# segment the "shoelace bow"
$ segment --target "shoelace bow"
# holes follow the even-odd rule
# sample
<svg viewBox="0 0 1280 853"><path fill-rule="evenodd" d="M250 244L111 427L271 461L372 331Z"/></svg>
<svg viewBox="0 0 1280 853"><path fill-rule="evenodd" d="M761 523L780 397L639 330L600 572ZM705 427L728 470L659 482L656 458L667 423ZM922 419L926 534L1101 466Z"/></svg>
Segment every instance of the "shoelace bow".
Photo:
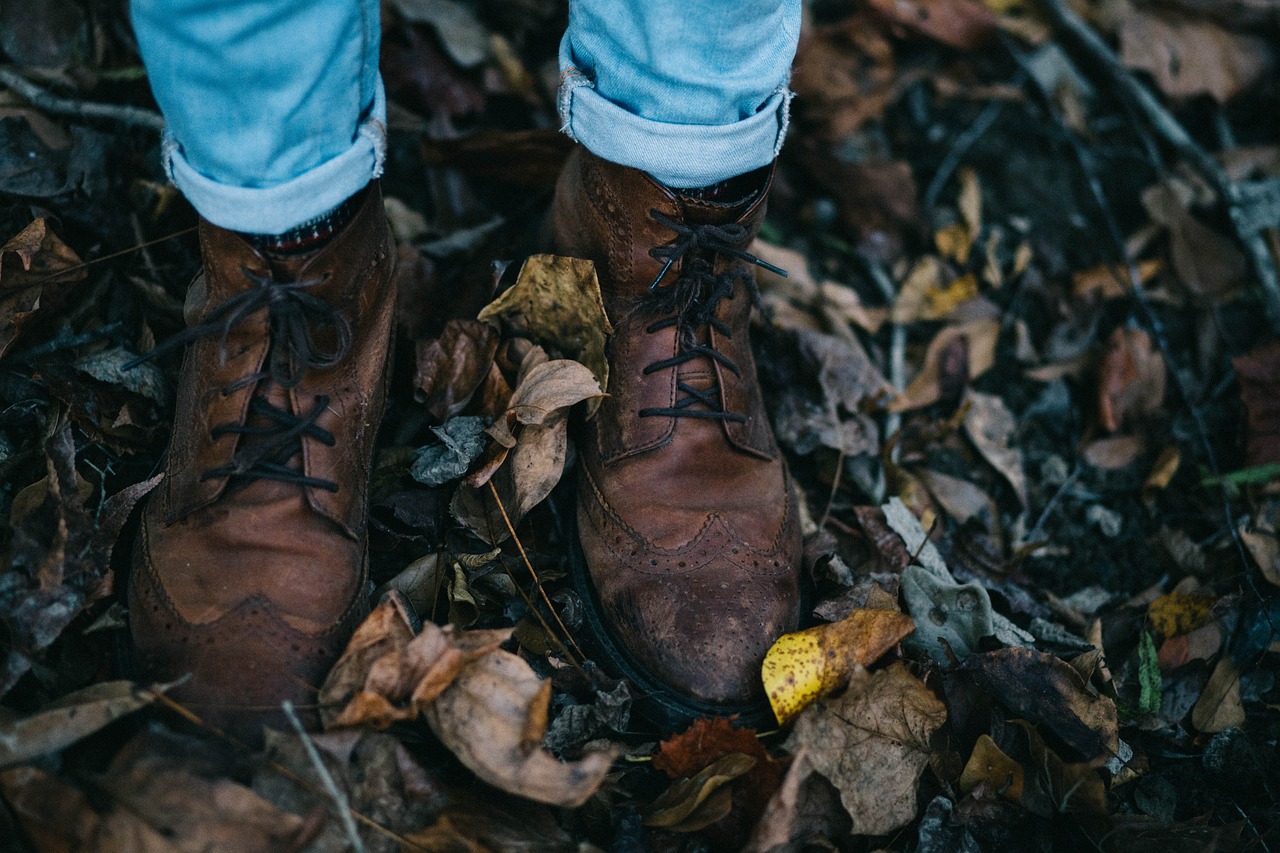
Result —
<svg viewBox="0 0 1280 853"><path fill-rule="evenodd" d="M266 379L285 389L295 388L309 369L325 369L338 363L350 348L352 333L349 323L332 305L307 291L329 276L284 282L242 266L242 273L254 286L223 301L200 322L171 337L147 353L123 365L126 370L203 338L219 336L224 359L232 329L265 307L268 312L270 346L266 370L244 376L221 389L224 396ZM226 464L202 472L201 480L229 477L231 488L241 488L258 479L269 479L337 492L337 482L306 476L286 464L301 451L304 435L332 447L336 440L332 433L318 426L316 422L331 400L327 395L316 395L312 409L304 415L296 415L256 394L250 399L249 412L268 422L260 427L236 422L212 426L209 438L216 440L226 434L253 436L258 440L240 446ZM315 340L318 330L332 328L335 342L326 350Z"/></svg>
<svg viewBox="0 0 1280 853"><path fill-rule="evenodd" d="M753 277L742 270L714 272L714 256L718 254L763 267L783 276L787 272L739 248L749 236L748 228L738 223L688 226L652 209L649 214L656 222L676 233L676 239L669 244L649 249L650 256L665 263L649 287L655 312L669 315L648 325L645 332L652 334L666 328L677 327L677 352L674 356L651 363L642 370L645 375L674 368L700 357L707 357L740 378L741 370L733 359L716 349L707 335L707 344L699 340L699 329L712 329L726 339L733 338L730 327L714 315L721 299L733 299L736 281L744 280L754 303L760 303ZM724 409L718 382L703 391L677 379L677 390L686 396L678 398L671 407L653 407L639 410L639 417L691 417L745 423L747 415ZM683 261L680 276L671 284L662 286L661 282L673 265Z"/></svg>

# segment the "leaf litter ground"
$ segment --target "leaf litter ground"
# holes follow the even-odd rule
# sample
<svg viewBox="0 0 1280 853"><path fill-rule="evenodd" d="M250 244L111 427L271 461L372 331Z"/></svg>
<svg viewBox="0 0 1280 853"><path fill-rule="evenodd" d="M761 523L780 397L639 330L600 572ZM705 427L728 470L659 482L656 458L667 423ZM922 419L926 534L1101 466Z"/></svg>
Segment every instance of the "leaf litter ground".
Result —
<svg viewBox="0 0 1280 853"><path fill-rule="evenodd" d="M371 488L371 615L324 686L324 733L273 732L257 752L218 736L156 686L122 681L115 654L127 614L117 595L132 541L129 514L153 484L172 411L176 360L125 373L119 367L180 328L184 289L198 265L191 210L159 174L157 122L123 13L113 5L39 0L0 12L0 227L0 611L4 618L0 719L0 837L10 850L1029 850L1270 850L1276 845L1280 548L1279 346L1268 313L1280 224L1240 199L1280 174L1275 1L1094 3L951 0L810 4L792 84L799 96L766 227L753 251L791 274L764 274L755 341L770 415L803 491L813 615L771 651L762 675L781 725L759 732L708 719L683 732L657 731L632 711L632 691L577 648L583 606L568 580L575 428L607 382L603 313L590 266L546 255L537 234L569 142L552 129L561 4L395 0L384 7L383 71L391 98L386 207L398 244L401 301L395 375Z"/></svg>

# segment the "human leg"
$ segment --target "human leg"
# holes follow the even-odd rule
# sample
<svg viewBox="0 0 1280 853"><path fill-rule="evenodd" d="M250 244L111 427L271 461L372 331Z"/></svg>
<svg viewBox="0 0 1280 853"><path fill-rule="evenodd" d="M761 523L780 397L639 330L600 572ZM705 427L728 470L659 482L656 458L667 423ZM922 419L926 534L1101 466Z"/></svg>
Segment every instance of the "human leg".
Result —
<svg viewBox="0 0 1280 853"><path fill-rule="evenodd" d="M774 158L786 129L786 76L798 27L798 2L628 4L631 16L612 17L594 10L621 6L590 1L571 5L571 27L561 47L565 67L560 102L567 128L584 146L573 154L556 190L555 223L558 252L594 260L615 334L609 342L609 393L585 431L578 484L578 523L584 563L577 571L600 654L639 685L651 715L669 726L705 714L761 714L760 662L773 640L799 623L800 516L786 469L764 412L748 335L754 280L749 246L763 218ZM612 74L641 74L646 79L613 81ZM753 41L755 57L738 55Z"/></svg>
<svg viewBox="0 0 1280 853"><path fill-rule="evenodd" d="M252 741L260 737L262 723L284 725L279 703L289 698L314 725L319 684L364 613L367 485L376 431L382 412L394 301L393 250L375 177L381 160L381 92L377 77L377 2L134 0L134 18L153 87L171 125L166 165L199 214L203 271L187 293L187 329L160 350L186 345L164 481L147 500L128 587L133 659L140 677L168 681L190 676L173 694L208 720ZM335 206L346 222L330 233L278 235L319 217L333 226Z"/></svg>

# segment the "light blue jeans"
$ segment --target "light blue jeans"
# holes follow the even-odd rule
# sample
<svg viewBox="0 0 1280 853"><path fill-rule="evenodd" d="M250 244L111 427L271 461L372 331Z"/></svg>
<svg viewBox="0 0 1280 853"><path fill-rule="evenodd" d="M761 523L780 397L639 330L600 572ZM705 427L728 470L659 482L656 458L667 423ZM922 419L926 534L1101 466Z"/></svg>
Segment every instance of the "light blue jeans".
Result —
<svg viewBox="0 0 1280 853"><path fill-rule="evenodd" d="M385 97L377 68L380 36L378 0L131 0L132 21L153 92L168 123L163 153L167 172L201 215L218 226L244 232L278 234L334 208L381 173L385 147ZM789 72L799 33L801 0L570 0L570 23L560 48L562 80L558 104L566 133L603 158L650 173L661 182L676 187L706 186L764 165L775 157L787 129Z"/></svg>

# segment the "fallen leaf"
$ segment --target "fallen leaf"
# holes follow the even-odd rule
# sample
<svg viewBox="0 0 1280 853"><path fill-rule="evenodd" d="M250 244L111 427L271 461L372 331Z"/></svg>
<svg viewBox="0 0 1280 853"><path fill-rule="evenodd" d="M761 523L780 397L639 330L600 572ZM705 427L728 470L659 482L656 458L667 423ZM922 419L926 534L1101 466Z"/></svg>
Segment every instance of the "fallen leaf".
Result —
<svg viewBox="0 0 1280 853"><path fill-rule="evenodd" d="M603 396L601 387L587 366L568 358L540 362L527 371L523 370L509 401L506 414L492 425L488 431L495 440L507 447L515 447L518 441L512 430L518 425L542 425L565 409L590 398Z"/></svg>
<svg viewBox="0 0 1280 853"><path fill-rule="evenodd" d="M6 767L42 755L55 752L150 704L164 691L164 687L141 688L128 681L118 680L94 684L65 696L30 714L20 715L0 706L0 767Z"/></svg>
<svg viewBox="0 0 1280 853"><path fill-rule="evenodd" d="M1158 713L1161 705L1162 683L1158 654L1153 640L1149 632L1143 631L1140 638L1138 650L1139 654L1139 669L1138 673L1139 691L1139 713L1151 715Z"/></svg>
<svg viewBox="0 0 1280 853"><path fill-rule="evenodd" d="M492 324L466 319L450 319L438 338L418 340L415 345L416 359L415 390L435 421L444 422L462 413L488 376L499 344L498 330Z"/></svg>
<svg viewBox="0 0 1280 853"><path fill-rule="evenodd" d="M961 671L970 674L976 683L1017 715L1047 728L1083 757L1091 762L1102 763L1113 757L1118 749L1118 723L1115 705L1109 698L1093 694L1075 670L1055 656L1025 648L1007 648L972 655L961 664Z"/></svg>
<svg viewBox="0 0 1280 853"><path fill-rule="evenodd" d="M1003 752L986 733L979 737L965 766L959 782L961 792L967 794L980 784L983 784L1014 804L1021 804L1025 774L1021 765Z"/></svg>
<svg viewBox="0 0 1280 853"><path fill-rule="evenodd" d="M762 680L772 708L779 723L785 725L816 699L832 694L845 686L852 674L873 663L914 630L912 618L895 610L856 610L839 622L818 626L780 637L768 651L762 665Z"/></svg>
<svg viewBox="0 0 1280 853"><path fill-rule="evenodd" d="M1274 530L1263 528L1252 530L1243 527L1239 530L1241 538L1265 579L1273 585L1280 586L1280 540Z"/></svg>
<svg viewBox="0 0 1280 853"><path fill-rule="evenodd" d="M1172 265L1177 277L1189 291L1202 299L1218 302L1245 284L1250 276L1248 261L1234 240L1203 224L1189 209L1193 203L1194 191L1178 180L1172 178L1143 191L1142 204L1153 221L1166 229L1169 235Z"/></svg>
<svg viewBox="0 0 1280 853"><path fill-rule="evenodd" d="M1006 479L1024 508L1027 504L1026 481L1021 452L1014 438L1018 423L1000 397L979 392L969 389L966 395L969 408L964 420L964 428L977 449L992 467Z"/></svg>
<svg viewBox="0 0 1280 853"><path fill-rule="evenodd" d="M1280 462L1280 341L1270 340L1258 346L1245 355L1234 358L1232 363L1240 384L1240 395L1247 411L1247 463L1252 466Z"/></svg>
<svg viewBox="0 0 1280 853"><path fill-rule="evenodd" d="M83 280L88 274L80 259L49 227L47 218L37 218L0 248L0 358L7 353L37 312L56 310L64 297L67 285Z"/></svg>
<svg viewBox="0 0 1280 853"><path fill-rule="evenodd" d="M727 717L698 718L684 731L660 742L652 760L652 767L670 778L691 777L717 760L731 753L738 753L762 760L768 760L768 754L752 729L736 727Z"/></svg>
<svg viewBox="0 0 1280 853"><path fill-rule="evenodd" d="M1200 627L1212 618L1212 608L1216 599L1213 595L1191 594L1174 591L1155 600L1149 605L1147 616L1153 628L1162 636L1168 638L1188 633Z"/></svg>
<svg viewBox="0 0 1280 853"><path fill-rule="evenodd" d="M646 826L666 829L675 832L694 832L705 828L727 816L732 808L732 796L728 784L751 770L757 764L757 758L739 753L730 753L721 757L692 777L677 780L653 802L644 821Z"/></svg>
<svg viewBox="0 0 1280 853"><path fill-rule="evenodd" d="M888 405L889 411L904 412L930 405L942 397L943 354L951 344L962 340L967 346L967 365L965 373L966 378L971 381L984 373L994 365L996 344L1000 329L1000 321L984 319L946 327L939 331L927 348L920 373L912 380L905 391Z"/></svg>
<svg viewBox="0 0 1280 853"><path fill-rule="evenodd" d="M605 354L605 340L614 330L605 310L594 265L586 260L548 255L532 255L523 264L514 285L480 312L478 319L499 321L509 336L526 337L543 346L553 347L563 354L586 366L597 381L598 388L608 387L608 365ZM597 406L593 403L588 410L593 414Z"/></svg>
<svg viewBox="0 0 1280 853"><path fill-rule="evenodd" d="M946 665L954 658L963 661L979 648L981 639L995 634L992 606L986 589L976 583L960 584L948 576L944 577L921 566L913 564L903 571L901 584L903 600L915 623L916 629L906 644L922 651L939 664Z"/></svg>
<svg viewBox="0 0 1280 853"><path fill-rule="evenodd" d="M1106 814L1106 790L1098 771L1089 763L1067 762L1047 746L1032 724L1024 720L1012 720L1013 724L1022 730L1026 737L1030 760L1025 768L1023 796L1020 804L1032 813L1047 817L1065 813Z"/></svg>
<svg viewBox="0 0 1280 853"><path fill-rule="evenodd" d="M515 800L462 795L450 798L461 801L446 808L429 827L405 835L403 849L408 853L505 853L577 853L581 848L567 832L559 826L550 810Z"/></svg>
<svg viewBox="0 0 1280 853"><path fill-rule="evenodd" d="M1164 93L1172 98L1186 98L1207 93L1221 104L1229 101L1260 78L1272 64L1273 58L1267 42L1259 37L1234 33L1207 20L1138 7L1128 9L1119 27L1121 61L1127 66L1149 72Z"/></svg>
<svg viewBox="0 0 1280 853"><path fill-rule="evenodd" d="M454 62L463 68L472 68L479 65L489 58L489 33L468 5L453 0L391 0L391 4L404 19L413 23L428 24L436 31L440 42Z"/></svg>
<svg viewBox="0 0 1280 853"><path fill-rule="evenodd" d="M790 849L793 843L802 849L807 845L827 849L837 849L835 840L850 837L849 819L840 801L839 794L821 774L816 773L808 760L806 750L802 747L794 756L779 788L762 809L749 839L742 849L748 853L767 853Z"/></svg>
<svg viewBox="0 0 1280 853"><path fill-rule="evenodd" d="M527 663L514 654L499 650L470 662L440 696L423 711L428 725L443 744L482 780L506 792L551 805L580 807L600 788L615 756L615 750L592 751L576 762L559 762L542 748L551 699L550 683L539 679Z"/></svg>
<svg viewBox="0 0 1280 853"><path fill-rule="evenodd" d="M1112 264L1094 267L1084 271L1074 273L1072 277L1072 293L1078 298L1097 292L1104 299L1116 299L1125 298L1130 295L1130 273L1127 265L1116 265ZM1164 268L1163 262L1159 258L1140 262L1136 265L1140 283L1147 283Z"/></svg>
<svg viewBox="0 0 1280 853"><path fill-rule="evenodd" d="M358 629L321 689L320 702L322 709L331 709L329 714L321 713L326 728L361 726L384 728L394 722L416 719L459 675L468 664L493 652L512 635L510 629L458 632L427 622L420 633L414 636L403 609L396 600L381 603Z"/></svg>
<svg viewBox="0 0 1280 853"><path fill-rule="evenodd" d="M1212 733L1243 725L1247 719L1241 703L1240 675L1229 657L1224 656L1217 663L1200 697L1192 709L1191 716L1192 724L1201 732Z"/></svg>
<svg viewBox="0 0 1280 853"><path fill-rule="evenodd" d="M1182 459L1180 448L1174 443L1162 450L1142 486L1142 495L1145 501L1153 498L1154 494L1167 488L1180 467Z"/></svg>
<svg viewBox="0 0 1280 853"><path fill-rule="evenodd" d="M982 489L969 481L928 469L922 469L916 473L934 498L951 517L959 524L964 524L972 519L977 519L990 530L999 520L999 512L994 500Z"/></svg>
<svg viewBox="0 0 1280 853"><path fill-rule="evenodd" d="M841 696L816 701L799 716L785 746L794 753L803 749L814 769L835 786L852 821L854 835L885 835L915 819L917 806L916 784L929 759L931 735L946 721L946 707L901 663L872 674L858 673Z"/></svg>
<svg viewBox="0 0 1280 853"><path fill-rule="evenodd" d="M451 419L442 426L430 428L441 443L420 447L415 452L416 458L409 472L415 480L429 486L438 486L463 477L471 466L482 454L486 448L487 419L476 416L459 416Z"/></svg>
<svg viewBox="0 0 1280 853"><path fill-rule="evenodd" d="M1082 452L1083 459L1091 466L1098 469L1115 471L1128 467L1145 451L1145 444L1141 436L1127 435L1118 435L1098 439L1089 443Z"/></svg>
<svg viewBox="0 0 1280 853"><path fill-rule="evenodd" d="M867 14L855 14L837 23L814 28L809 38L802 40L793 63L791 86L798 94L795 106L794 120L812 133L831 141L843 139L883 113L893 94L895 78L894 50L880 27L875 26Z"/></svg>
<svg viewBox="0 0 1280 853"><path fill-rule="evenodd" d="M1164 400L1166 381L1166 370L1163 355L1155 347L1149 334L1144 330L1120 326L1110 335L1100 369L1098 392L1099 417L1102 427L1110 432L1117 432L1124 426L1160 409Z"/></svg>
<svg viewBox="0 0 1280 853"><path fill-rule="evenodd" d="M305 850L320 828L320 820L308 820L280 809L243 786L224 778L207 778L185 764L196 764L192 741L161 733L142 733L117 754L106 773L95 780L88 792L50 773L26 766L0 772L0 789L22 825L41 851L126 850L141 853L177 853L198 850L210 853L271 853ZM185 748L192 759L177 750Z"/></svg>

